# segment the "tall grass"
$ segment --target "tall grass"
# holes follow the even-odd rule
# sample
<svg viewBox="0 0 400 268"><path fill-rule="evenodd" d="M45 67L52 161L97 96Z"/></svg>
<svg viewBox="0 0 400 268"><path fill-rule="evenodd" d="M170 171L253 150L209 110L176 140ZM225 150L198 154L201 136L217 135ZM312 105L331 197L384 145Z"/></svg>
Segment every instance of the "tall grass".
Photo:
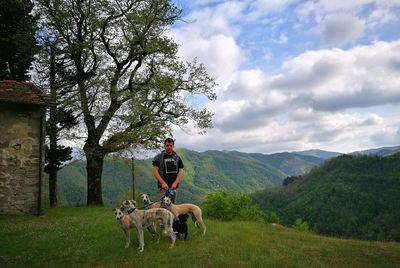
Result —
<svg viewBox="0 0 400 268"><path fill-rule="evenodd" d="M124 236L110 209L99 207L63 207L46 209L46 215L41 217L29 216L0 216L0 267L400 267L400 243L371 242L324 237L283 227L253 222L235 221L229 222L206 220L207 230L206 236L202 238L200 229L195 228L192 222L188 222L189 234L187 241L178 240L174 248L169 249L170 239L163 236L159 244L146 232L145 237L145 249L143 253L137 251L138 244L135 230L132 230L132 242L130 248L124 249Z"/></svg>

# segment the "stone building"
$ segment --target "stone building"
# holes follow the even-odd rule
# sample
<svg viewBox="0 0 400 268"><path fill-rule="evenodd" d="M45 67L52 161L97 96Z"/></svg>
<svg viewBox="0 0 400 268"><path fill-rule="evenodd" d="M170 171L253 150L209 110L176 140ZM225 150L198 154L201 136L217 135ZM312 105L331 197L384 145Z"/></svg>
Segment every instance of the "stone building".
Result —
<svg viewBox="0 0 400 268"><path fill-rule="evenodd" d="M36 87L32 83L11 81L0 81L0 213L4 214L13 213L25 213L39 215L43 214L44 200L44 185L43 178L44 156L44 144L45 116L46 108L50 103L49 98L45 95Z"/></svg>

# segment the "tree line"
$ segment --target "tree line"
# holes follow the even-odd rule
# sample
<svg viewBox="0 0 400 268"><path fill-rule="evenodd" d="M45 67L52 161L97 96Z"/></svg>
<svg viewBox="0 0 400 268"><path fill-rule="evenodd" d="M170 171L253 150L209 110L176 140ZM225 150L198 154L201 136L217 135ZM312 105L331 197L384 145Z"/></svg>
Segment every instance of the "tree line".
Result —
<svg viewBox="0 0 400 268"><path fill-rule="evenodd" d="M315 167L308 173L295 179L291 183L279 188L259 191L251 195L254 203L259 205L264 212L275 212L284 224L290 225L298 218L305 220L311 228L321 234L370 240L391 240L400 241L400 214L399 210L400 198L400 152L389 156L343 155L330 160L320 167Z"/></svg>

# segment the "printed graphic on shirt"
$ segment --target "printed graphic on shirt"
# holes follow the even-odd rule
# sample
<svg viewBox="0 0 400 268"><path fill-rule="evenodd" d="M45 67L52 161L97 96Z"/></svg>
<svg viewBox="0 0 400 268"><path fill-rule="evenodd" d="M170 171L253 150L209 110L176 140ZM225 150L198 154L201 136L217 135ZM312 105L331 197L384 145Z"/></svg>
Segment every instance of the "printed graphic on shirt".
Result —
<svg viewBox="0 0 400 268"><path fill-rule="evenodd" d="M175 165L175 162L173 158L166 158L168 159L164 159L165 163L165 170L166 174L175 173L177 173L178 169L177 170L177 165Z"/></svg>

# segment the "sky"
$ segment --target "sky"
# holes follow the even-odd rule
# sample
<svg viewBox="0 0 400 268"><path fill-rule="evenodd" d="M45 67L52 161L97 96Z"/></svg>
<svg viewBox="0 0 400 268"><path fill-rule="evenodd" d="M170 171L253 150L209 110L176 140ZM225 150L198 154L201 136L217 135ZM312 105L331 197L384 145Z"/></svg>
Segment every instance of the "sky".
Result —
<svg viewBox="0 0 400 268"><path fill-rule="evenodd" d="M316 149L346 153L354 151L400 144L400 0L319 0L309 1L287 0L223 1L215 0L174 0L175 5L183 9L183 17L167 32L179 45L179 57L186 62L196 58L205 65L210 75L216 78L218 85L215 89L218 97L215 102L208 102L200 98L193 101L200 107L205 107L213 113L213 128L201 135L191 125L183 129L174 127L175 146L202 152L208 150L234 150L250 153L270 153Z"/></svg>

